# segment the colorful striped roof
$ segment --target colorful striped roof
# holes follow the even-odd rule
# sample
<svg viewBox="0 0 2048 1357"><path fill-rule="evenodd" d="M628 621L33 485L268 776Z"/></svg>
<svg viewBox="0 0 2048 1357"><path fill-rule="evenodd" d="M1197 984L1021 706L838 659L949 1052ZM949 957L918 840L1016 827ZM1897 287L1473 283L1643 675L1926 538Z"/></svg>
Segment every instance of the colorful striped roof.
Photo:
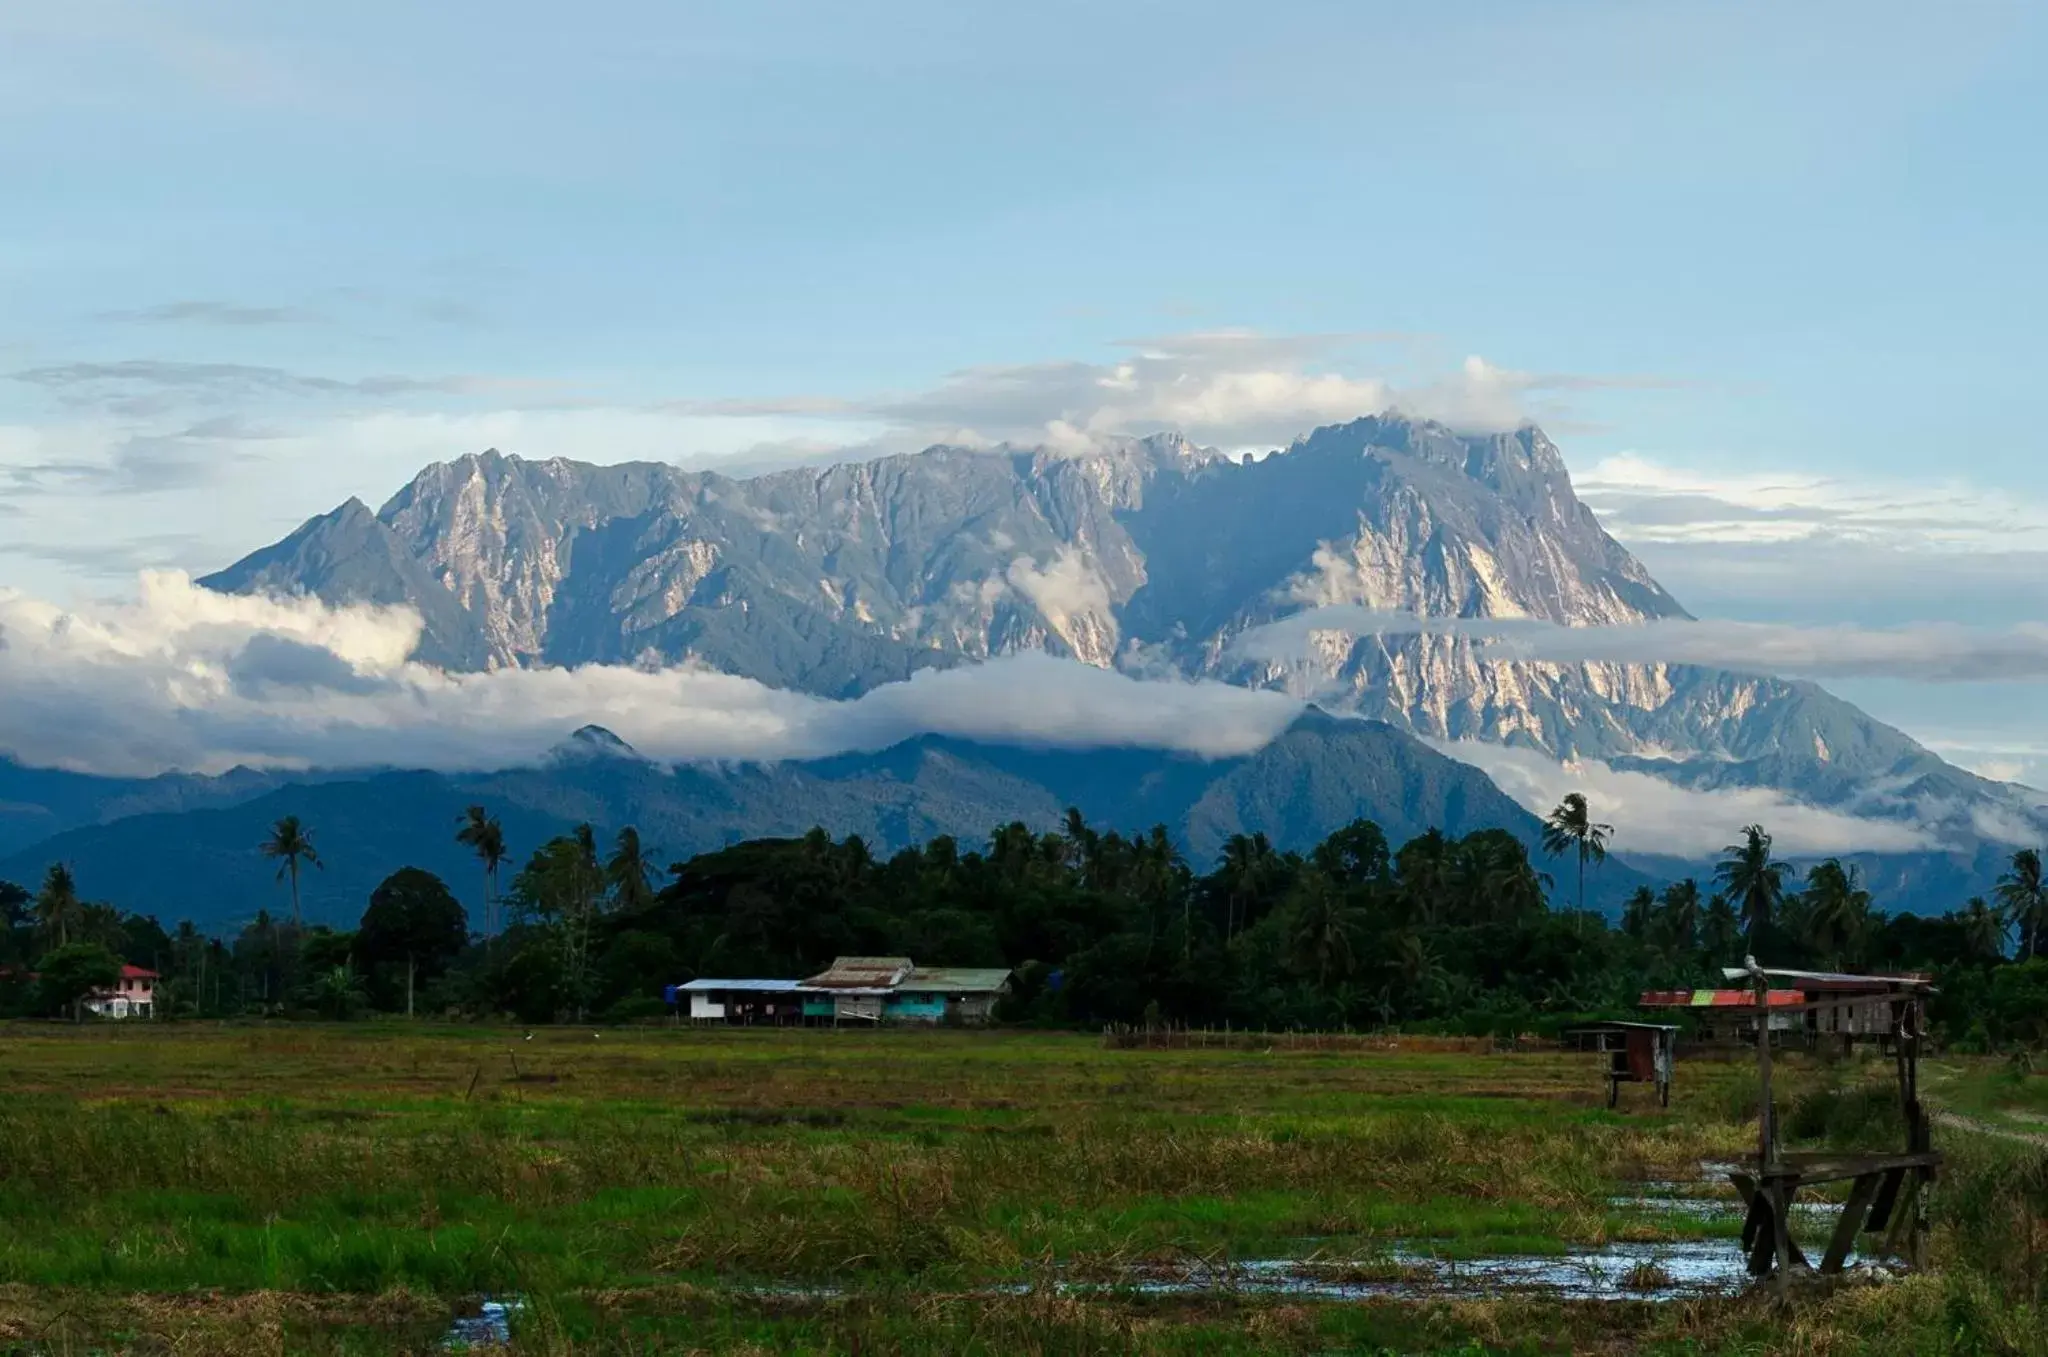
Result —
<svg viewBox="0 0 2048 1357"><path fill-rule="evenodd" d="M1754 1008L1756 1003L1754 991L1743 989L1697 989L1693 990L1647 991L1640 996L1639 1006L1646 1008L1726 1007L1735 1008ZM1769 990L1766 1003L1772 1007L1796 1006L1807 1002L1805 993L1798 990Z"/></svg>

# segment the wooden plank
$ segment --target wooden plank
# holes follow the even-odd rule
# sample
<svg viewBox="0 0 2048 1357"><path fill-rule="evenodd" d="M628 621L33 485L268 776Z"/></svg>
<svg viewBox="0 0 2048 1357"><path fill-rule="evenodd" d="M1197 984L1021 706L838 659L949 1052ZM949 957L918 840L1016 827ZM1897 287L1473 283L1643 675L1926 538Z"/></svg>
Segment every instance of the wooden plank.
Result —
<svg viewBox="0 0 2048 1357"><path fill-rule="evenodd" d="M1778 1199L1783 1225L1780 1235L1780 1253L1788 1270L1793 1269L1808 1271L1812 1268L1791 1232L1792 1206L1800 1185L1799 1180L1789 1178L1778 1181Z"/></svg>
<svg viewBox="0 0 2048 1357"><path fill-rule="evenodd" d="M1776 1281L1781 1291L1788 1285L1791 1270L1788 1201L1781 1179L1766 1181L1760 1195L1769 1202L1768 1239L1759 1243L1767 1243L1775 1268Z"/></svg>
<svg viewBox="0 0 2048 1357"><path fill-rule="evenodd" d="M1820 1271L1826 1275L1839 1272L1852 1248L1883 1175L1872 1173L1857 1178L1845 1205L1821 1264Z"/></svg>
<svg viewBox="0 0 2048 1357"><path fill-rule="evenodd" d="M1865 1228L1872 1233L1884 1230L1890 1220L1906 1170L1901 1166L1886 1171L1868 1216Z"/></svg>
<svg viewBox="0 0 2048 1357"><path fill-rule="evenodd" d="M1923 1179L1920 1172L1908 1173L1893 1210L1893 1215L1884 1239L1881 1252L1886 1256L1901 1256L1903 1243L1908 1247L1902 1251L1909 1255L1917 1254L1917 1239L1913 1238L1917 1231L1918 1200ZM1918 1258L1908 1258L1916 1263Z"/></svg>
<svg viewBox="0 0 2048 1357"><path fill-rule="evenodd" d="M1743 1243L1748 1255L1748 1270L1751 1275L1760 1277L1768 1274L1772 1269L1775 1259L1775 1232L1772 1225L1772 1205L1766 1192L1758 1191L1753 1198L1749 1215L1744 1222Z"/></svg>

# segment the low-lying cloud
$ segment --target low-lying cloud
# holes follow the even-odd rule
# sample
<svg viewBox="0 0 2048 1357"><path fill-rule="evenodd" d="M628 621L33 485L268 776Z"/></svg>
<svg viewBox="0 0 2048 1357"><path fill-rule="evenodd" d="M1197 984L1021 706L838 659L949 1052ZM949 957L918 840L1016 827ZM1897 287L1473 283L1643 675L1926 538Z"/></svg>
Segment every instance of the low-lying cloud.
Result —
<svg viewBox="0 0 2048 1357"><path fill-rule="evenodd" d="M1233 644L1237 653L1251 659L1286 660L1302 657L1319 632L1357 636L1446 635L1474 640L1487 658L1568 663L1685 664L1757 674L1816 679L1893 678L1927 683L2048 680L2048 625L2030 623L1984 629L1945 623L1918 623L1893 627L1804 626L1728 621L1666 621L1639 625L1570 627L1537 620L1427 617L1342 604L1311 608L1243 633Z"/></svg>
<svg viewBox="0 0 2048 1357"><path fill-rule="evenodd" d="M1146 681L1033 652L959 669L927 671L854 700L832 701L694 667L651 669L613 666L450 673L411 661L421 622L411 610L218 595L175 573L147 573L136 601L63 610L7 590L0 597L0 748L23 762L102 774L145 775L173 769L215 773L239 764L280 767L396 765L454 771L509 766L538 760L579 724L604 724L651 757L664 760L774 760L881 748L919 733L1053 746L1160 746L1211 758L1251 752L1285 728L1301 709L1294 698L1216 683Z"/></svg>
<svg viewBox="0 0 2048 1357"><path fill-rule="evenodd" d="M237 765L281 768L394 766L468 772L537 762L585 723L607 726L648 756L663 761L766 761L880 749L924 732L1015 745L1170 748L1209 758L1253 753L1285 729L1302 710L1294 697L1214 682L1139 678L1032 651L953 669L935 669L841 702L694 667L593 666L450 673L412 660L422 623L410 609L217 594L174 572L147 572L134 600L64 609L0 589L0 751L26 763L105 775L144 776L174 769L215 774ZM1486 772L1521 803L1543 812L1570 790L1583 790L1623 830L1617 848L1695 856L1714 853L1742 823L1765 822L1787 852L1907 851L1935 846L1934 817L1906 806L1876 807L1878 819L1809 807L1770 789L1695 791L1600 763L1561 764L1539 752L1460 742L1438 747Z"/></svg>
<svg viewBox="0 0 2048 1357"><path fill-rule="evenodd" d="M1768 827L1778 853L1795 856L1925 851L1939 846L1938 832L1915 821L1869 818L1800 803L1771 788L1694 790L1642 772L1614 769L1602 761L1584 760L1562 763L1534 750L1470 741L1430 741L1440 752L1483 770L1501 789L1535 814L1547 814L1569 792L1585 793L1595 818L1617 826L1612 850L1626 856L1631 850L1698 859L1714 857L1739 834L1739 826L1755 823Z"/></svg>

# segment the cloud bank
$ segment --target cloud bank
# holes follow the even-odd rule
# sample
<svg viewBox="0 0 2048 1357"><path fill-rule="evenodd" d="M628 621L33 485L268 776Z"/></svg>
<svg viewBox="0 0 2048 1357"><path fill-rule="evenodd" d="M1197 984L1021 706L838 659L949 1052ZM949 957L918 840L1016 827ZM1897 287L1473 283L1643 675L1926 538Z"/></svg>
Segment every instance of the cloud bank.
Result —
<svg viewBox="0 0 2048 1357"><path fill-rule="evenodd" d="M216 774L238 764L279 768L393 766L465 772L537 762L582 724L600 723L659 761L775 760L879 749L924 732L997 742L1075 747L1139 746L1220 758L1257 751L1296 718L1302 704L1283 694L1216 683L1142 679L1033 651L956 669L930 670L849 701L828 700L694 667L595 666L453 674L411 660L422 627L411 610L217 594L176 573L145 573L135 600L66 610L0 589L0 750L25 763L107 775L143 776L174 769ZM1866 819L1798 804L1773 791L1692 791L1596 763L1564 765L1535 752L1462 742L1438 747L1485 772L1530 809L1544 812L1568 790L1585 790L1626 829L1621 848L1689 855L1714 853L1741 823L1766 822L1789 852L1904 851L1932 846L1931 832L1908 822Z"/></svg>
<svg viewBox="0 0 2048 1357"><path fill-rule="evenodd" d="M1888 678L1930 683L2048 680L2048 624L2025 623L2003 628L1978 628L1945 623L1919 623L1894 627L1804 626L1728 621L1675 621L1626 626L1569 627L1535 620L1427 617L1339 604L1312 608L1244 632L1233 644L1237 653L1252 659L1286 660L1304 657L1318 633L1358 636L1431 634L1465 637L1478 643L1487 658L1571 663L1684 664L1772 676L1821 679Z"/></svg>
<svg viewBox="0 0 2048 1357"><path fill-rule="evenodd" d="M750 400L680 401L664 408L686 418L807 420L824 427L859 428L875 448L923 447L933 443L1014 444L1084 451L1109 438L1173 430L1201 443L1237 450L1269 450L1315 427L1393 408L1476 432L1514 429L1537 414L1560 412L1543 402L1557 393L1679 385L1658 377L1533 373L1506 368L1472 355L1451 371L1404 380L1388 375L1387 346L1407 344L1405 335L1272 335L1243 330L1218 330L1125 341L1107 362L1064 361L982 366L956 371L928 390L904 395L845 398L805 395Z"/></svg>
<svg viewBox="0 0 2048 1357"><path fill-rule="evenodd" d="M1212 683L1146 681L1033 652L961 669L928 671L850 701L831 701L701 669L606 666L452 674L411 661L421 622L408 610L222 595L198 587L180 573L145 573L136 601L65 610L0 589L0 747L23 762L110 775L146 775L172 769L217 773L237 764L280 767L393 765L454 771L536 761L581 723L606 725L651 757L666 760L774 760L880 748L924 732L995 741L1074 746L1139 745L1217 757L1255 751L1283 729L1301 710L1291 697Z"/></svg>
<svg viewBox="0 0 2048 1357"><path fill-rule="evenodd" d="M1561 763L1536 751L1470 741L1428 741L1442 753L1483 770L1504 791L1535 814L1547 814L1570 791L1584 792L1596 819L1613 822L1618 831L1611 848L1620 855L1645 851L1698 859L1717 857L1743 824L1767 825L1779 853L1796 856L1923 851L1940 846L1935 832L1914 822L1871 819L1802 804L1768 788L1696 790L1679 787L1646 773L1614 769L1603 762L1589 760Z"/></svg>

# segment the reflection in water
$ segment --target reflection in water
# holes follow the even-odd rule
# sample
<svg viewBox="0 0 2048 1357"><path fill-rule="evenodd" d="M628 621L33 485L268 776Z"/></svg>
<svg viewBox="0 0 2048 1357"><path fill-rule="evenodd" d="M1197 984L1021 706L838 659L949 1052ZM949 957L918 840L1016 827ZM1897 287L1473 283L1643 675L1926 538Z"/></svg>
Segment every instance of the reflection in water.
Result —
<svg viewBox="0 0 2048 1357"><path fill-rule="evenodd" d="M522 1302L517 1299L501 1300L486 1298L481 1302L475 1315L458 1316L453 1322L443 1344L446 1348L459 1350L508 1346L511 1338L510 1327L512 1316L521 1308Z"/></svg>

